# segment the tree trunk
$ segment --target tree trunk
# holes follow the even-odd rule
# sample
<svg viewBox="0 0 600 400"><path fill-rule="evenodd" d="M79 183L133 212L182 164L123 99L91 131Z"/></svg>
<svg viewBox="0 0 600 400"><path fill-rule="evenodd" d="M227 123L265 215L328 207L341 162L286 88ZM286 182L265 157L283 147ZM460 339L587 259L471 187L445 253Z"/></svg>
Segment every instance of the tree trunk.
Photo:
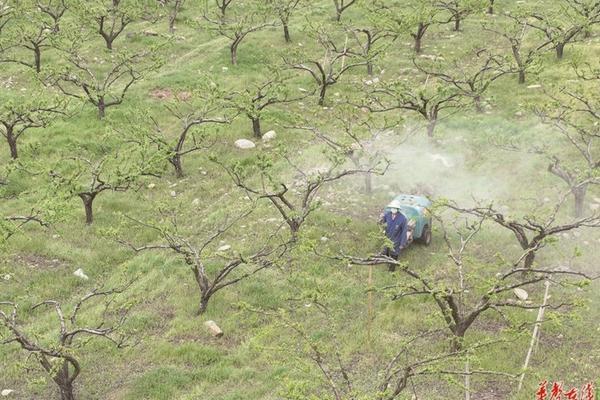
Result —
<svg viewBox="0 0 600 400"><path fill-rule="evenodd" d="M422 49L422 39L425 33L426 29L426 28L423 23L419 23L419 25L416 34L414 35L413 36L415 40L414 46L414 50L416 54L420 54Z"/></svg>
<svg viewBox="0 0 600 400"><path fill-rule="evenodd" d="M86 224L89 225L93 223L93 202L95 198L96 194L82 193L78 195L81 198L84 205L85 212L86 218Z"/></svg>
<svg viewBox="0 0 600 400"><path fill-rule="evenodd" d="M231 59L232 66L233 65L237 65L237 51L239 43L238 41L234 41L230 47Z"/></svg>
<svg viewBox="0 0 600 400"><path fill-rule="evenodd" d="M11 157L13 159L17 159L18 157L17 144L17 138L13 136L12 129L7 131L7 140L9 145Z"/></svg>
<svg viewBox="0 0 600 400"><path fill-rule="evenodd" d="M73 388L71 383L64 383L66 384L61 384L59 388L60 390L60 394L61 400L75 400L75 397L73 392Z"/></svg>
<svg viewBox="0 0 600 400"><path fill-rule="evenodd" d="M454 26L453 31L457 31L456 32L460 31L460 26L461 20L459 16L457 15L454 20Z"/></svg>
<svg viewBox="0 0 600 400"><path fill-rule="evenodd" d="M536 254L534 250L531 250L534 247L530 246L529 249L530 250L529 252L526 256L524 260L524 268L527 269L531 269L535 260L535 256Z"/></svg>
<svg viewBox="0 0 600 400"><path fill-rule="evenodd" d="M34 62L36 71L38 74L41 70L41 50L39 46L34 46Z"/></svg>
<svg viewBox="0 0 600 400"><path fill-rule="evenodd" d="M177 178L183 178L184 176L182 165L181 155L177 153L172 157L171 157L169 161L173 166L175 170L175 174Z"/></svg>
<svg viewBox="0 0 600 400"><path fill-rule="evenodd" d="M371 61L369 61L371 60L367 61L367 72L369 76L373 75L373 65Z"/></svg>
<svg viewBox="0 0 600 400"><path fill-rule="evenodd" d="M338 9L336 9L336 16L335 20L338 22L340 22L341 21L342 11L341 11Z"/></svg>
<svg viewBox="0 0 600 400"><path fill-rule="evenodd" d="M564 48L566 44L567 43L559 43L558 45L557 43L556 49L555 47L557 59L563 59Z"/></svg>
<svg viewBox="0 0 600 400"><path fill-rule="evenodd" d="M437 124L437 119L435 118L430 120L429 121L427 127L427 134L429 138L433 138L435 129Z"/></svg>
<svg viewBox="0 0 600 400"><path fill-rule="evenodd" d="M587 185L583 185L585 186L580 186L572 190L574 196L575 204L574 213L576 218L581 218L584 213L584 202L587 190Z"/></svg>
<svg viewBox="0 0 600 400"><path fill-rule="evenodd" d="M372 192L372 175L370 172L366 172L365 175L365 193L367 194L371 194Z"/></svg>
<svg viewBox="0 0 600 400"><path fill-rule="evenodd" d="M518 81L519 84L524 84L526 79L525 71L524 69L520 69L518 73L519 74Z"/></svg>
<svg viewBox="0 0 600 400"><path fill-rule="evenodd" d="M97 103L98 113L98 117L100 120L104 118L105 116L105 102L104 97L100 97Z"/></svg>
<svg viewBox="0 0 600 400"><path fill-rule="evenodd" d="M255 137L260 139L262 136L261 128L260 123L260 118L258 117L254 118L251 118L252 122L253 133Z"/></svg>
<svg viewBox="0 0 600 400"><path fill-rule="evenodd" d="M325 83L324 82L321 86L321 89L319 95L318 105L322 106L324 105L326 93L328 85Z"/></svg>
<svg viewBox="0 0 600 400"><path fill-rule="evenodd" d="M283 28L284 36L286 43L290 43L291 41L291 39L288 26L287 23L283 23Z"/></svg>
<svg viewBox="0 0 600 400"><path fill-rule="evenodd" d="M487 11L487 13L491 15L494 14L494 0L490 0L489 5Z"/></svg>
<svg viewBox="0 0 600 400"><path fill-rule="evenodd" d="M484 112L481 102L482 104L480 95L476 95L474 98L474 104L477 112L479 113L483 113Z"/></svg>
<svg viewBox="0 0 600 400"><path fill-rule="evenodd" d="M205 313L207 309L208 304L210 297L210 295L208 295L202 294L198 310L198 315L201 315Z"/></svg>

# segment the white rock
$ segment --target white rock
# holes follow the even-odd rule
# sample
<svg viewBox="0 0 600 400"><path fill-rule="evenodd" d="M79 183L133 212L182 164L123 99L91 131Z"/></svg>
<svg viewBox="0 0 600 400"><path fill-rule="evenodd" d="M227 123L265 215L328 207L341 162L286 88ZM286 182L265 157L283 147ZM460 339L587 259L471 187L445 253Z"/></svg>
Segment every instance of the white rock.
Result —
<svg viewBox="0 0 600 400"><path fill-rule="evenodd" d="M327 242L329 239L326 237L324 236L320 238L321 242Z"/></svg>
<svg viewBox="0 0 600 400"><path fill-rule="evenodd" d="M534 85L530 85L526 87L529 89L541 88L542 86L543 85L535 84Z"/></svg>
<svg viewBox="0 0 600 400"><path fill-rule="evenodd" d="M379 82L380 81L378 77L376 77L372 79L372 83L375 84Z"/></svg>
<svg viewBox="0 0 600 400"><path fill-rule="evenodd" d="M247 139L239 139L235 141L234 144L237 148L244 149L251 149L256 147L255 143Z"/></svg>
<svg viewBox="0 0 600 400"><path fill-rule="evenodd" d="M178 194L174 191L171 191L170 194L171 197L176 197L177 195Z"/></svg>
<svg viewBox="0 0 600 400"><path fill-rule="evenodd" d="M192 205L194 206L198 206L200 204L200 200L197 198L196 198L192 201Z"/></svg>
<svg viewBox="0 0 600 400"><path fill-rule="evenodd" d="M308 90L304 88L300 87L297 89L301 92L308 92Z"/></svg>
<svg viewBox="0 0 600 400"><path fill-rule="evenodd" d="M75 271L74 271L73 275L74 275L82 279L87 280L90 278L84 273L84 271L80 268Z"/></svg>
<svg viewBox="0 0 600 400"><path fill-rule="evenodd" d="M11 395L14 391L15 390L9 389L5 389L0 392L1 397L2 396L5 397Z"/></svg>
<svg viewBox="0 0 600 400"><path fill-rule="evenodd" d="M276 137L277 136L275 131L273 130L269 130L269 131L262 135L262 140L265 141L269 141L275 139Z"/></svg>
<svg viewBox="0 0 600 400"><path fill-rule="evenodd" d="M217 250L217 251L222 252L223 252L227 251L231 249L231 246L229 245L224 245L220 246Z"/></svg>
<svg viewBox="0 0 600 400"><path fill-rule="evenodd" d="M519 288L516 288L513 290L515 295L521 300L523 301L527 300L528 296L528 292L523 289Z"/></svg>
<svg viewBox="0 0 600 400"><path fill-rule="evenodd" d="M52 235L52 237L53 239L57 239L61 237L59 236L61 235L56 234Z"/></svg>
<svg viewBox="0 0 600 400"><path fill-rule="evenodd" d="M228 71L229 68L224 66L223 68L222 66L222 71L224 72Z"/></svg>
<svg viewBox="0 0 600 400"><path fill-rule="evenodd" d="M3 278L5 281L9 281L11 279L11 275L9 274L5 274L3 277Z"/></svg>
<svg viewBox="0 0 600 400"><path fill-rule="evenodd" d="M156 185L153 183L149 183L151 184L148 184L147 188L150 189L154 188Z"/></svg>

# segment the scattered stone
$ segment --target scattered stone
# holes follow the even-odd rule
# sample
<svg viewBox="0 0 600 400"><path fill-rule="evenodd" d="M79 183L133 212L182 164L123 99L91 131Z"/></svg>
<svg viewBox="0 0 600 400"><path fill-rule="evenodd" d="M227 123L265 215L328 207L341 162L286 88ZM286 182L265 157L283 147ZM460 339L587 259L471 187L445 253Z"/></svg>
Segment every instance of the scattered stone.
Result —
<svg viewBox="0 0 600 400"><path fill-rule="evenodd" d="M56 234L52 235L52 237L53 239L57 239L61 237L59 236L61 235Z"/></svg>
<svg viewBox="0 0 600 400"><path fill-rule="evenodd" d="M205 326L210 330L212 335L216 337L220 337L223 336L223 332L220 328L214 321L210 320L205 322Z"/></svg>
<svg viewBox="0 0 600 400"><path fill-rule="evenodd" d="M75 271L74 271L73 275L75 275L75 276L85 280L88 280L89 278L84 272L81 268L80 268Z"/></svg>
<svg viewBox="0 0 600 400"><path fill-rule="evenodd" d="M8 281L11 279L11 275L10 274L6 274L3 276L3 280Z"/></svg>
<svg viewBox="0 0 600 400"><path fill-rule="evenodd" d="M177 195L178 194L174 191L171 191L170 194L171 197L176 197Z"/></svg>
<svg viewBox="0 0 600 400"><path fill-rule="evenodd" d="M145 30L141 33L143 33L143 35L148 36L156 36L160 35L156 32L149 30Z"/></svg>
<svg viewBox="0 0 600 400"><path fill-rule="evenodd" d="M231 246L229 245L224 245L220 246L217 250L217 251L222 252L223 252L227 251L231 249Z"/></svg>
<svg viewBox="0 0 600 400"><path fill-rule="evenodd" d="M262 140L265 141L269 141L275 139L276 137L277 136L275 131L273 130L269 130L269 131L262 135Z"/></svg>
<svg viewBox="0 0 600 400"><path fill-rule="evenodd" d="M367 85L372 85L373 83L373 81L371 80L366 80L365 83Z"/></svg>
<svg viewBox="0 0 600 400"><path fill-rule="evenodd" d="M251 149L256 147L255 143L247 139L239 139L235 141L234 144L237 148L244 149Z"/></svg>
<svg viewBox="0 0 600 400"><path fill-rule="evenodd" d="M372 83L375 84L379 82L380 81L378 77L376 77L372 79Z"/></svg>
<svg viewBox="0 0 600 400"><path fill-rule="evenodd" d="M195 198L192 202L193 207L194 206L198 206L200 203L200 202L199 198Z"/></svg>
<svg viewBox="0 0 600 400"><path fill-rule="evenodd" d="M320 238L321 242L326 242L330 239L328 238L324 236Z"/></svg>
<svg viewBox="0 0 600 400"><path fill-rule="evenodd" d="M540 88L543 86L539 84L534 84L532 85L527 86L528 89L533 89Z"/></svg>
<svg viewBox="0 0 600 400"><path fill-rule="evenodd" d="M222 66L222 71L225 72L229 70L229 68L225 66L223 68Z"/></svg>
<svg viewBox="0 0 600 400"><path fill-rule="evenodd" d="M152 188L156 187L156 184L152 183L151 183L149 184L148 184L147 188L150 189L154 189Z"/></svg>
<svg viewBox="0 0 600 400"><path fill-rule="evenodd" d="M548 202L550 202L550 198L546 197L542 200L547 203Z"/></svg>
<svg viewBox="0 0 600 400"><path fill-rule="evenodd" d="M528 296L528 292L523 289L519 288L515 288L513 291L517 298L518 298L523 301L527 300Z"/></svg>
<svg viewBox="0 0 600 400"><path fill-rule="evenodd" d="M15 392L14 390L10 389L5 389L0 392L0 394L1 396L6 397L10 395Z"/></svg>
<svg viewBox="0 0 600 400"><path fill-rule="evenodd" d="M524 115L522 111L518 111L514 114L516 115L514 116L521 117Z"/></svg>
<svg viewBox="0 0 600 400"><path fill-rule="evenodd" d="M297 89L301 92L305 92L304 93L308 92L308 90L304 88L300 87Z"/></svg>

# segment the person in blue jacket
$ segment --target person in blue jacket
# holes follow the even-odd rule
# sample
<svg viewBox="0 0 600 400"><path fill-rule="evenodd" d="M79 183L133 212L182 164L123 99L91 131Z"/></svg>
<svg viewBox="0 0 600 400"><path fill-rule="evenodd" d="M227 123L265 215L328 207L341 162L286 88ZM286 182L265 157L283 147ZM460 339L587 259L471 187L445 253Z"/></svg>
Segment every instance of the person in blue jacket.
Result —
<svg viewBox="0 0 600 400"><path fill-rule="evenodd" d="M387 238L393 243L393 247L386 246L384 249L383 254L397 260L401 252L405 247L407 242L408 224L407 218L400 212L401 205L398 201L394 200L388 206L389 211L385 213L381 214L381 223L385 224L385 233ZM389 267L390 271L395 271L395 265L390 263Z"/></svg>

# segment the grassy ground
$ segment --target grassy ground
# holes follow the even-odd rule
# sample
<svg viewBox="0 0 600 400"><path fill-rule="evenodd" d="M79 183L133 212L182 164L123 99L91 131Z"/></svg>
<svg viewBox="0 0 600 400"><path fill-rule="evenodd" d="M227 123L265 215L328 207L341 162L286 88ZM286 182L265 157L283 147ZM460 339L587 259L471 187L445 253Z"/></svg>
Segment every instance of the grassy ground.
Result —
<svg viewBox="0 0 600 400"><path fill-rule="evenodd" d="M307 356L308 348L286 321L292 321L332 354L335 347L363 397L371 399L381 371L404 340L423 331L443 327L441 316L433 303L422 296L393 301L386 287L406 282L406 277L377 266L373 272L373 321L368 321L368 269L315 256L308 245L317 244L324 250L365 256L378 250L376 217L393 193L413 190L424 184L434 196L469 201L472 196L495 201L517 215L527 213L531 204L517 199L553 199L560 181L546 172L546 161L534 155L502 151L490 145L491 138L504 136L561 145L524 107L543 100L543 91L526 85L554 83L569 75L569 62L577 50L591 61L600 55L598 37L567 47L565 61L556 61L551 53L544 56L543 68L524 85L518 85L514 76L503 77L490 88L488 112L479 115L468 109L441 121L434 143L417 135L404 144L385 143L393 165L386 177L376 178L374 194L361 194L359 178L336 183L319 193L324 205L309 218L300 246L281 267L265 271L215 295L205 315L197 316L198 293L190 271L181 259L168 252L135 253L115 242L109 231L120 226L120 236L141 243L158 240L155 233L123 223L122 214L151 219L158 205L178 206L190 233L224 216L235 215L248 203L221 169L200 152L183 159L187 177L177 180L170 170L162 179L148 179L139 192L102 193L95 202L96 220L92 226L83 226L83 209L76 197L69 203L65 219L46 230L29 225L0 251L0 299L19 303L19 322L40 341L52 342L59 331L54 313L30 310L30 306L46 299L56 299L70 309L77 299L98 285L115 285L136 275L137 281L116 300L133 306L125 330L140 343L120 350L107 341L93 340L75 351L82 361L83 371L75 386L80 399L330 399L322 374ZM286 45L279 29L267 29L250 36L239 48L239 66L230 66L226 41L190 24L179 23L175 40L167 50L167 64L130 90L123 105L108 109L106 121L97 121L95 109L87 104L75 104L78 113L43 130L29 131L21 142L23 159L43 163L57 160L62 149L83 147L93 153L101 151L100 140L108 124L123 124L126 108L147 109L168 126L174 122L165 115L163 101L150 95L156 88L182 92L209 73L227 88L239 89L264 77L266 63L288 47L313 46L299 29L304 17L297 16L292 25L293 44ZM569 387L593 381L600 386L597 366L600 362L598 284L582 290L552 286L552 297L581 299L582 305L569 313L549 312L521 394L517 396L515 380L485 376L472 378L473 399L531 399L540 379L563 381ZM467 334L467 340L511 339L472 356L471 365L482 369L519 372L529 344L528 332L514 333L499 315L490 311ZM14 399L44 399L56 397L56 388L35 362L15 345L0 346L0 389L14 389ZM592 230L565 236L540 252L539 265L554 266L572 262L574 266L595 274L600 235ZM310 168L319 153L301 133L283 128L294 112L317 115L311 98L303 103L270 110L263 123L263 130L275 129L281 142ZM480 261L469 263L468 279L478 283L494 274L498 253L515 255L514 239L490 225L485 228L472 250ZM424 54L456 53L493 39L479 37L480 23L494 17L476 15L466 21L463 32L453 34L447 26L433 27L424 40ZM431 247L413 246L402 257L419 271L438 277L456 274L438 229ZM241 250L249 249L280 222L276 211L263 201L254 215L222 240ZM235 149L231 143L238 138L251 138L250 121L241 117L219 132L217 144L210 152L229 162L272 150L261 144L249 153ZM400 399L410 399L414 390L423 399L462 398L462 381L453 377L420 376ZM410 80L410 39L399 40L377 66L383 79L403 74ZM443 332L411 344L408 359L447 348L447 335ZM366 74L357 68L332 87L328 95L330 106L338 93L347 94ZM308 15L328 22L334 8L324 0L307 8ZM509 319L532 326L537 311L508 311ZM25 196L0 204L0 210L10 213L26 210ZM15 193L36 187L40 182L25 176L7 188ZM214 319L226 334L221 338L212 337L202 323ZM81 321L94 321L103 310L101 303L86 308ZM24 81L17 66L7 65L1 75L17 77L16 92ZM137 35L117 40L132 46L145 46L151 39ZM453 168L446 168L429 157L439 153L453 162ZM312 88L309 77L299 75L292 86ZM255 310L288 309L286 316L265 315ZM185 8L183 21L195 21L197 9ZM72 273L81 267L91 279L83 281ZM530 290L533 300L541 300L541 286ZM48 52L46 64L58 62L56 53ZM8 164L7 145L0 155L1 164ZM282 176L291 175L283 162L277 165ZM150 28L162 33L167 31L164 23ZM136 33L149 27L136 25L129 30ZM337 361L331 357L325 361L333 369ZM360 18L351 8L345 17ZM582 256L572 258L576 245ZM594 189L588 198L600 196ZM198 198L199 206L189 206Z"/></svg>

